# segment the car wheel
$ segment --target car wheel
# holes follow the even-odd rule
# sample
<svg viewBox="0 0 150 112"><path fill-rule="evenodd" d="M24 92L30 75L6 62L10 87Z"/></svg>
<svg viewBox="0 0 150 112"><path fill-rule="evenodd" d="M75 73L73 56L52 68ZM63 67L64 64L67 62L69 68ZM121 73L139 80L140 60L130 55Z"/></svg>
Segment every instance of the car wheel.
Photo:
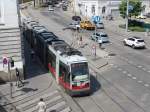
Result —
<svg viewBox="0 0 150 112"><path fill-rule="evenodd" d="M135 49L135 45L132 45L132 48Z"/></svg>
<svg viewBox="0 0 150 112"><path fill-rule="evenodd" d="M126 47L127 45L125 41L124 40L123 43Z"/></svg>

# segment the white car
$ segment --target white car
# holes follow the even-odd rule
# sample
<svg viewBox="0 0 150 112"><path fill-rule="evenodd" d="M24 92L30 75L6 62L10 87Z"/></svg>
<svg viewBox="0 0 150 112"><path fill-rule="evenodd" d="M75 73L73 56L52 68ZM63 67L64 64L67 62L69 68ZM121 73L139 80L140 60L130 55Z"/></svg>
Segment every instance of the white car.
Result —
<svg viewBox="0 0 150 112"><path fill-rule="evenodd" d="M49 11L54 11L54 8L53 7L49 5L48 10Z"/></svg>
<svg viewBox="0 0 150 112"><path fill-rule="evenodd" d="M77 21L70 23L69 26L70 29L79 30L80 29L80 25L79 22L75 22Z"/></svg>
<svg viewBox="0 0 150 112"><path fill-rule="evenodd" d="M146 19L146 16L142 15L138 15L140 16L136 16L136 19Z"/></svg>
<svg viewBox="0 0 150 112"><path fill-rule="evenodd" d="M123 45L127 45L132 47L133 48L145 48L145 44L144 40L139 37L132 37L124 39L123 43L125 44Z"/></svg>

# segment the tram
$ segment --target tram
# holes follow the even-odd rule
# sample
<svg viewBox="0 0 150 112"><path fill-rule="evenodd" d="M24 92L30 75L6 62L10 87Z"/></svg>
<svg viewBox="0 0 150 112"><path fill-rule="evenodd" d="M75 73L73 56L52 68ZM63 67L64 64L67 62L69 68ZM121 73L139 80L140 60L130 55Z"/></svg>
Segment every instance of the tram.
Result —
<svg viewBox="0 0 150 112"><path fill-rule="evenodd" d="M28 42L34 50L36 54L44 65L50 72L54 77L55 78L57 83L61 85L69 95L73 96L80 95L85 95L83 94L89 95L90 93L90 76L88 67L88 63L87 59L83 56L81 52L76 49L73 48L69 45L63 40L59 39L54 33L50 32L43 26L39 25L40 24L34 21L29 21L31 22L24 22L24 28L23 33Z"/></svg>

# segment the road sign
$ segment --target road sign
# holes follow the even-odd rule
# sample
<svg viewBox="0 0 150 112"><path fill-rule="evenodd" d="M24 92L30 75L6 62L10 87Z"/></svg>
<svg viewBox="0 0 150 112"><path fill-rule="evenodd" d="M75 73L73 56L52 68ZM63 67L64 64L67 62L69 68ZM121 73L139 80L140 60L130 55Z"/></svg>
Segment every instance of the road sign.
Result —
<svg viewBox="0 0 150 112"><path fill-rule="evenodd" d="M133 6L131 5L128 6L128 11L132 11L133 10Z"/></svg>
<svg viewBox="0 0 150 112"><path fill-rule="evenodd" d="M8 60L7 57L3 57L3 64L8 64Z"/></svg>
<svg viewBox="0 0 150 112"><path fill-rule="evenodd" d="M7 57L3 57L3 71L8 73L8 61L9 61Z"/></svg>
<svg viewBox="0 0 150 112"><path fill-rule="evenodd" d="M97 23L100 22L101 18L100 16L92 16L92 21Z"/></svg>

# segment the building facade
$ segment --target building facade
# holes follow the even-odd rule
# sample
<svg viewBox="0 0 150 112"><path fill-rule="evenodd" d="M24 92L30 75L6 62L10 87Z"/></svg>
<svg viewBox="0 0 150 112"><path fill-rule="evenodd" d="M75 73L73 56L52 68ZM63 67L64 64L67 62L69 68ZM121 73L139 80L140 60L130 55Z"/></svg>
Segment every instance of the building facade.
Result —
<svg viewBox="0 0 150 112"><path fill-rule="evenodd" d="M23 78L24 77L23 70L24 61L23 44L23 40L21 35L20 26L20 21L18 5L17 0L0 0L0 82L3 81L9 81L11 77L11 80L15 80L16 76L15 72L15 68L17 68L20 70L20 74ZM14 61L14 67L10 68L10 72L9 73L8 66L8 62L11 57ZM4 58L8 59L4 61Z"/></svg>
<svg viewBox="0 0 150 112"><path fill-rule="evenodd" d="M115 17L118 17L120 15L119 10L119 5L121 2L121 0L75 0L73 1L74 9L75 12L80 14L81 15L85 16L90 17L94 15L105 16L111 14ZM142 0L142 5L145 6L145 11L144 9L143 13L147 13L150 12L150 0Z"/></svg>

